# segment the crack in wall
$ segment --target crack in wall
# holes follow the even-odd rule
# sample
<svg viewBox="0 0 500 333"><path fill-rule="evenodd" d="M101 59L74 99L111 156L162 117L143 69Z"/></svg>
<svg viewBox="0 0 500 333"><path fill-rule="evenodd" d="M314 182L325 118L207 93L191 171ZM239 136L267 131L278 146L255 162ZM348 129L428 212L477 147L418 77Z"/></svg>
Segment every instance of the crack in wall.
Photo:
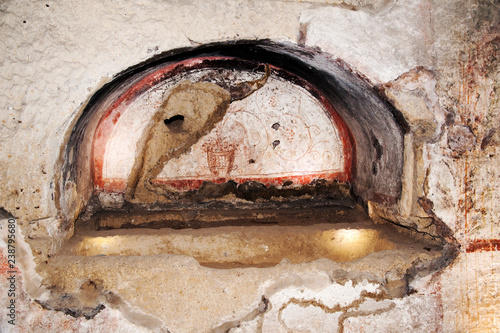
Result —
<svg viewBox="0 0 500 333"><path fill-rule="evenodd" d="M338 320L339 325L338 332L339 333L343 333L345 328L344 326L345 320L349 319L348 318L365 316L376 315L384 313L394 309L397 305L395 303L391 303L387 308L379 309L369 311L357 311L345 312L341 314Z"/></svg>
<svg viewBox="0 0 500 333"><path fill-rule="evenodd" d="M135 175L130 175L128 195L140 203L149 203L171 199L163 189L156 187L152 181L168 161L185 153L198 140L201 135L213 127L221 116L225 113L230 102L243 98L264 85L269 75L269 65L265 66L266 73L264 77L255 81L245 82L234 87L220 87L209 83L195 85L190 83L181 89L182 83L176 87L170 96L164 100L153 120L152 126L140 142L143 146L143 150L138 146L139 153L134 167ZM367 95L364 91L372 86L356 77L351 78L340 68L327 68L323 71L313 71L309 63L315 64L316 60L307 62L300 60L284 69L292 71L296 66L300 73L307 66L309 74L303 78L308 79L313 83L325 83L326 87L321 92L328 96L328 100L341 108L344 116L350 120L350 128L359 129L354 134L359 142L358 148L366 148L366 154L359 152L358 157L369 156L355 166L366 171L356 173L358 181L355 192L359 194L367 192L366 196L360 197L360 202L374 200L382 205L395 201L399 194L399 167L392 169L393 165L400 166L395 161L400 157L400 138L406 131L399 121L397 110L380 99L378 95ZM402 297L407 294L409 281L432 270L443 268L457 255L433 261L429 264L413 261L411 269L399 271L396 281L386 281L381 287L386 298ZM283 310L291 304L319 307L328 313L339 312L339 330L343 330L344 321L350 317L370 315L370 311L360 311L359 306L367 300L382 296L362 294L360 299L344 307L337 306L329 308L320 302L293 299L280 308L278 318L283 327L287 327L282 317ZM263 295L261 302L257 308L238 320L229 321L215 328L212 332L226 332L244 323L258 321L257 325L261 331L265 315L272 305ZM363 116L354 116L353 110L379 108L386 117L374 118L367 122ZM190 120L184 113L188 106L202 111L207 117L203 121L194 117ZM449 231L440 224L437 228L441 237L450 242ZM274 60L264 52L255 60L270 60L259 62L273 64ZM395 152L394 158L386 157L393 162L383 166L379 164L391 151ZM181 98L174 103L175 94L190 96L190 91L194 101ZM367 108L357 108L360 97L366 98ZM304 23L301 40L305 43L307 38L307 25ZM178 122L173 130L168 126L181 116L183 123ZM238 49L229 49L228 54L232 56L242 51ZM293 59L298 56L291 53L282 60ZM389 119L393 119L394 126L384 127ZM393 131L394 137L385 138L384 133ZM424 201L423 208L429 207L432 213L432 206ZM383 169L389 175L396 175L391 178L382 174ZM338 76L333 86L326 85ZM371 135L367 135L361 129L366 127ZM251 188L249 193L255 195L256 190ZM456 254L451 250L442 254ZM433 220L438 218L434 215L428 213ZM342 94L341 102L335 99ZM392 182L396 182L390 186L385 185ZM207 100L214 103L202 103ZM281 52L292 52L285 49ZM389 143L398 142L394 146ZM425 233L432 237L432 233Z"/></svg>
<svg viewBox="0 0 500 333"><path fill-rule="evenodd" d="M359 311L349 311L354 309L358 309L366 300L371 299L378 301L388 299L388 295L379 293L366 292L362 292L359 299L356 300L345 306L338 304L332 307L330 307L317 300L307 300L295 298L288 299L288 302L284 303L279 310L278 317L279 322L288 333L294 333L296 330L289 328L282 316L284 311L289 305L294 304L304 308L311 306L321 308L326 314L332 314L342 312L338 319L338 333L344 333L344 321L351 317L365 316L382 313L390 310L395 307L395 303L393 303L386 309L378 309L370 311L369 310Z"/></svg>
<svg viewBox="0 0 500 333"><path fill-rule="evenodd" d="M262 332L262 327L264 319L264 314L273 308L268 298L263 295L261 298L261 300L256 309L255 309L243 317L239 319L226 322L213 329L211 332L214 333L222 333L229 332L231 329L240 327L242 323L251 321L257 318L258 321L257 326L257 331L258 333Z"/></svg>

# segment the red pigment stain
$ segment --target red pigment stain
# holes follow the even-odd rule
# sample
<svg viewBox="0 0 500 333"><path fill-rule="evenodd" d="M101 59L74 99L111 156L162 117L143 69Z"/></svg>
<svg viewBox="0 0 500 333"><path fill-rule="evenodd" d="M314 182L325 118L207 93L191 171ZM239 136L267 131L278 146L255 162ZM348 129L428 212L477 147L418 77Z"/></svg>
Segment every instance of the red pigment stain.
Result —
<svg viewBox="0 0 500 333"><path fill-rule="evenodd" d="M187 60L169 65L147 76L128 90L106 110L97 127L93 142L93 159L94 183L97 188L107 191L116 192L123 192L126 187L126 179L104 179L102 174L106 145L112 134L113 130L121 115L122 106L126 106L142 93L171 76L197 68L204 68L203 62L219 63L222 67L224 61L238 60L230 57L205 57ZM302 184L308 184L315 178L335 179L344 182L350 181L352 173L352 167L355 162L355 146L353 136L346 124L326 98L312 85L308 82L272 65L273 69L280 71L288 76L293 77L293 81L307 90L326 108L338 131L343 144L344 162L344 172L338 173L327 173L298 176L263 178L242 178L234 179L238 184L251 180L256 180L268 185L281 185L282 181L289 179ZM158 180L158 184L166 184L178 189L196 189L206 180L221 183L230 179L216 179L176 180L169 181L165 180Z"/></svg>
<svg viewBox="0 0 500 333"><path fill-rule="evenodd" d="M333 107L327 100L325 96L321 93L307 81L299 79L300 84L299 85L303 87L319 100L322 105L327 109L329 114L333 120L334 124L338 131L343 145L344 161L344 172L345 180L341 180L340 178L336 178L340 181L350 181L352 174L352 168L355 163L355 142L352 134L347 125L339 115Z"/></svg>
<svg viewBox="0 0 500 333"><path fill-rule="evenodd" d="M500 251L500 239L480 239L482 240L477 240L469 241L467 244L466 252L468 253L477 252L483 252Z"/></svg>
<svg viewBox="0 0 500 333"><path fill-rule="evenodd" d="M4 254L0 254L0 276L6 276L12 274L7 272L14 272L19 273L19 272L16 266L14 269L11 269L7 258ZM0 252L4 252L4 248L0 248Z"/></svg>

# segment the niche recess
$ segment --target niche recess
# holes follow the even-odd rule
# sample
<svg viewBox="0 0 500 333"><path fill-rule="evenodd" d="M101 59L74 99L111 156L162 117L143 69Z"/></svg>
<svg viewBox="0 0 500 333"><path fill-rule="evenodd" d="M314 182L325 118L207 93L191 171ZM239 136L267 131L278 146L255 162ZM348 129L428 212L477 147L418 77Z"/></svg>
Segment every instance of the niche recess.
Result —
<svg viewBox="0 0 500 333"><path fill-rule="evenodd" d="M316 179L336 180L349 183L354 193L362 202L395 203L401 196L403 164L403 135L407 126L394 108L382 100L370 86L340 61L333 61L326 56L314 51L264 41L215 44L168 52L125 71L97 92L90 100L74 128L64 154L59 200L61 211L70 226L76 216L82 212L93 195L101 193L125 193L129 176L138 155L138 145L151 118L168 94L169 89L186 79L195 82L209 82L229 91L235 90L239 84L261 78L264 74L264 66L269 65L271 75L265 84L247 97L240 100L232 101L223 119L210 127L205 136L191 146L188 153L170 160L153 181L179 191L196 190L206 181L220 183L231 180L239 184L249 181L256 181L266 185L282 186L284 182L305 185ZM162 119L166 127L187 122L180 111L167 119ZM114 205L111 196L109 200L101 200L106 205ZM115 195L115 207L121 204Z"/></svg>
<svg viewBox="0 0 500 333"><path fill-rule="evenodd" d="M404 161L404 137L409 128L400 113L389 104L360 76L343 63L315 50L265 41L241 41L206 45L166 52L122 72L92 96L75 125L63 153L58 201L63 222L61 228L70 239L56 257L50 260L52 285L62 285L60 292L78 294L83 287L63 274L66 265L82 266L80 282L90 275L94 285L98 279L102 290L119 289L102 264L112 271L117 259L133 268L137 256L142 256L159 265L169 265L159 257L182 254L192 257L203 266L238 270L247 267L273 267L285 260L298 264L321 260L324 271L347 272L354 280L358 271L382 284L388 297L401 296L409 292L409 283L414 277L445 267L455 254L440 235L416 234L389 224L375 226L368 216L367 206L373 204L383 208L394 208L401 198ZM82 309L87 316L108 300L93 301L83 304L81 298L70 307ZM54 308L69 306L65 300ZM404 258L397 262L391 260L395 255ZM368 266L355 259L371 261Z"/></svg>

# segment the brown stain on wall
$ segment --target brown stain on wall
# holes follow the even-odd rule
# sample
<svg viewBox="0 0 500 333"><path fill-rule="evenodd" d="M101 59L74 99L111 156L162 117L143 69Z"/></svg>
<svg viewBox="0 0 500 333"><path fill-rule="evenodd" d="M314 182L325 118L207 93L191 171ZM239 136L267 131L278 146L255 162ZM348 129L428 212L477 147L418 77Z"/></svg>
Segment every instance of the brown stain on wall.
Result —
<svg viewBox="0 0 500 333"><path fill-rule="evenodd" d="M466 249L467 254L468 253L479 252L500 251L500 239L477 239L479 240L475 240L468 242Z"/></svg>
<svg viewBox="0 0 500 333"><path fill-rule="evenodd" d="M249 70L248 64L240 59L213 57L204 57L204 58L185 61L177 65L170 65L150 75L131 88L109 108L99 125L94 142L93 162L94 184L97 192L107 192L122 193L126 192L128 182L126 178L119 178L103 177L104 159L108 140L116 124L115 120L122 116L118 106L122 104L126 104L160 81L189 71L207 68L228 68ZM245 98L265 85L272 72L273 75L305 89L327 109L328 116L332 118L334 125L339 132L343 144L344 170L337 172L324 172L307 175L293 176L293 181L302 184L308 184L315 179L321 178L332 180L336 179L342 182L350 181L356 162L355 143L352 134L347 126L324 95L320 92L310 83L275 66L269 65L261 66L265 74L257 80L231 84L226 72L210 73L201 78L200 82L209 81L230 92L231 96L231 102ZM155 186L175 189L181 191L194 190L199 188L204 180L220 183L227 181L224 177L216 179L211 178L166 180L160 177L151 181ZM271 176L273 177L259 177L258 181L267 185L279 185L284 181L290 179L289 175L285 177ZM238 177L235 181L242 183L255 179ZM396 200L391 195L388 200ZM256 70L254 62L252 70ZM157 102L159 108L161 102Z"/></svg>
<svg viewBox="0 0 500 333"><path fill-rule="evenodd" d="M131 174L129 178L125 195L128 201L151 203L168 199L168 193L163 188L153 181L162 170L169 160L176 158L189 152L190 148L213 129L224 117L232 101L244 99L257 90L264 86L270 75L270 68L266 64L264 77L253 81L243 82L232 87L228 91L213 83L205 82L193 83L189 81L182 82L173 88L151 120L138 144L138 152Z"/></svg>
<svg viewBox="0 0 500 333"><path fill-rule="evenodd" d="M160 173L164 166L170 159L178 157L187 152L198 140L209 132L224 116L230 103L231 96L229 92L212 83L193 83L185 81L173 88L170 94L153 117L145 134L138 146L139 153L137 157L128 182L126 196L128 200L139 200L145 202L156 201L157 194L163 193L151 181ZM179 115L183 117L175 127L169 127L164 121Z"/></svg>

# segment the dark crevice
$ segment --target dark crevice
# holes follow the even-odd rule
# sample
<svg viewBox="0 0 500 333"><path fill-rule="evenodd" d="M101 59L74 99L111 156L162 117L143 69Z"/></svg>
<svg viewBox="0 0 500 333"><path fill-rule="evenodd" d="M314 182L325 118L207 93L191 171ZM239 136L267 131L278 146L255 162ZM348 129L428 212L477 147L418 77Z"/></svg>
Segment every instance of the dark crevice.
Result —
<svg viewBox="0 0 500 333"><path fill-rule="evenodd" d="M170 118L164 119L164 123L171 132L177 133L182 131L182 127L184 122L184 116L182 115L176 115Z"/></svg>
<svg viewBox="0 0 500 333"><path fill-rule="evenodd" d="M425 198L419 198L419 203L432 221L431 223L436 227L437 236L420 230L416 227L401 224L395 221L382 217L378 217L387 222L396 226L426 237L431 237L432 239L440 241L443 245L441 252L441 256L433 260L416 263L410 268L406 272L402 280L404 284L406 292L405 295L409 295L412 291L409 284L418 277L424 276L439 271L443 269L453 262L460 252L460 245L457 240L453 237L451 229L441 220L437 217L433 211L433 202Z"/></svg>
<svg viewBox="0 0 500 333"><path fill-rule="evenodd" d="M0 207L0 219L4 219L13 218L15 217L9 212L2 207Z"/></svg>
<svg viewBox="0 0 500 333"><path fill-rule="evenodd" d="M61 155L63 162L60 185L56 191L57 205L68 198L62 197L73 186L80 197L70 202L86 202L86 218L93 216L96 230L143 228L195 229L226 226L291 225L305 225L316 223L356 222L368 220L367 203L371 201L383 204L396 202L401 195L403 159L403 136L410 128L401 113L388 102L382 90L372 86L369 81L340 60L333 61L318 50L261 40L217 43L165 52L122 72L91 97L76 125ZM116 102L120 96L145 76L168 65L175 65L161 80L165 80L187 71L210 68L219 68L260 72L265 70L267 80L269 73L305 88L316 98L335 108L328 116L339 115L346 126L346 137L352 141L352 176L349 183L339 183L318 179L308 185L298 186L288 179L281 181L282 186L249 181L239 184L231 180L217 179L223 183L203 182L197 190L166 191L164 196L171 202L133 203L125 200L121 208L102 208L96 192L86 197L80 193L88 184L78 185L77 176L86 166L79 165L78 159L85 155L81 143L89 134L86 127L100 115L101 106ZM420 197L419 203L432 220L437 229L438 236L386 219L389 223L435 240L441 253L439 258L422 262L412 261L394 292L399 298L412 292L408 286L416 277L432 273L446 267L459 254L459 246L448 226L434 214L432 201ZM44 308L61 311L74 317L92 318L104 308L104 303L113 307L112 297L96 299L92 308L81 303L76 296L64 294L50 304L39 302ZM259 307L242 318L227 322L214 330L224 332L246 321L253 320L269 310L272 304L263 295ZM185 119L182 114L162 120L166 127L173 132L182 132ZM248 94L251 87L236 86L230 95L237 99ZM199 66L188 67L182 60L201 58ZM278 152L282 147L278 139L271 144ZM493 133L482 140L485 148L491 139ZM271 127L277 132L280 128L280 123L276 122ZM88 282L91 290L98 289L96 283ZM67 221L62 228L68 228L73 221ZM371 313L353 312L354 315L367 315ZM134 94L142 94L149 86ZM213 59L221 56L225 61ZM256 163L252 158L247 163Z"/></svg>
<svg viewBox="0 0 500 333"><path fill-rule="evenodd" d="M184 116L180 115L176 115L172 117L164 120L165 125L169 125L173 123L174 122L178 121L182 121L184 120Z"/></svg>
<svg viewBox="0 0 500 333"><path fill-rule="evenodd" d="M258 317L263 315L271 309L271 305L269 299L263 295L259 304L255 309L246 315L242 318L236 320L225 322L224 324L220 325L212 330L211 333L223 333L230 332L231 329L240 327L242 323L251 321Z"/></svg>
<svg viewBox="0 0 500 333"><path fill-rule="evenodd" d="M60 311L75 318L83 317L88 320L93 318L106 307L102 304L98 304L95 308L89 307L82 307L79 305L67 305L67 307L63 307L51 306L49 302L45 302L37 300L34 301L39 304L44 310ZM65 298L69 300L74 300L74 296L68 296L64 297L60 297L61 300Z"/></svg>

